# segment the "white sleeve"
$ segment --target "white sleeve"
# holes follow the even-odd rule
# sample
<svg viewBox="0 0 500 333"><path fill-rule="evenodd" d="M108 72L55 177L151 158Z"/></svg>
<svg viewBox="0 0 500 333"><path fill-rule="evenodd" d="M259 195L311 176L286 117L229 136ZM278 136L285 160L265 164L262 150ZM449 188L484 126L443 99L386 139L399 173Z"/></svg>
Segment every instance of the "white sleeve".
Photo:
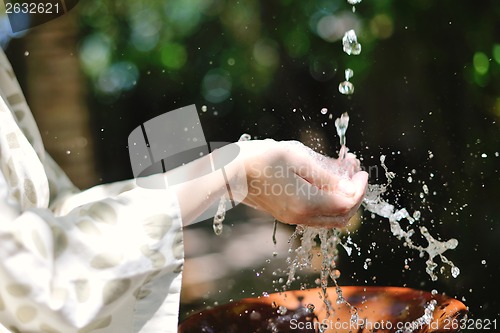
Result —
<svg viewBox="0 0 500 333"><path fill-rule="evenodd" d="M8 60L0 49L0 333L4 327L13 332L83 333L91 332L102 333L156 332L147 325L158 322L169 332L176 332L181 275L183 260L182 226L178 201L174 193L166 190L149 190L136 187L134 180L99 186L79 193L60 169L45 153L38 130ZM155 306L161 302L167 305L159 309ZM155 292L161 287L164 293ZM156 287L154 293L149 287ZM164 177L160 174L151 177Z"/></svg>
<svg viewBox="0 0 500 333"><path fill-rule="evenodd" d="M130 297L140 298L140 287L161 272L180 273L183 261L182 226L176 195L165 190L154 190L135 188L116 196L82 205L72 210L67 215L55 216L49 209L34 209L25 212L16 219L0 219L0 311L0 321L5 327L14 326L20 331L40 331L42 327L55 327L62 332L76 332L85 327L112 323L112 315Z"/></svg>

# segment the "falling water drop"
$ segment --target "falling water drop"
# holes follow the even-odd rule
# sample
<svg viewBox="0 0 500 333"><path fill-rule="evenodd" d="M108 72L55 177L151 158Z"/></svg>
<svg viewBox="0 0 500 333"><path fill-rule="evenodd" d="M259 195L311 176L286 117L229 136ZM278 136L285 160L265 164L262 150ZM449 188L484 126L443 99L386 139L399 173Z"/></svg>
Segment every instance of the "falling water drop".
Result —
<svg viewBox="0 0 500 333"><path fill-rule="evenodd" d="M345 71L345 78L347 82L348 80L349 82L350 78L352 78L354 74L352 69L348 68Z"/></svg>
<svg viewBox="0 0 500 333"><path fill-rule="evenodd" d="M287 313L288 309L284 306L279 306L277 312L279 313L277 314L284 315Z"/></svg>
<svg viewBox="0 0 500 333"><path fill-rule="evenodd" d="M324 115L327 114L328 110L327 108L326 108L322 108L320 112L322 112L320 113Z"/></svg>
<svg viewBox="0 0 500 333"><path fill-rule="evenodd" d="M354 87L352 83L348 81L344 81L339 84L339 92L345 95L348 95L353 94L354 90Z"/></svg>
<svg viewBox="0 0 500 333"><path fill-rule="evenodd" d="M347 0L349 4L354 5L358 4L363 0Z"/></svg>
<svg viewBox="0 0 500 333"><path fill-rule="evenodd" d="M457 278L460 273L460 269L458 267L454 266L452 267L451 268L451 273L454 278Z"/></svg>
<svg viewBox="0 0 500 333"><path fill-rule="evenodd" d="M250 141L251 139L251 135L246 133L245 133L241 135L238 141Z"/></svg>
<svg viewBox="0 0 500 333"><path fill-rule="evenodd" d="M342 39L343 47L344 52L348 54L349 55L359 55L361 52L361 45L362 44L358 43L356 34L354 30L348 30L344 35Z"/></svg>
<svg viewBox="0 0 500 333"><path fill-rule="evenodd" d="M205 105L204 105L201 107L201 111L204 112L208 111L207 110L207 106Z"/></svg>
<svg viewBox="0 0 500 333"><path fill-rule="evenodd" d="M221 235L223 231L223 224L222 224L225 218L226 208L226 196L224 195L219 203L218 209L213 221L213 229L215 234L217 235Z"/></svg>
<svg viewBox="0 0 500 333"><path fill-rule="evenodd" d="M340 118L335 119L335 124L336 130L340 140L340 145L345 147L346 143L346 133L349 123L349 116L347 112L346 112L342 114Z"/></svg>

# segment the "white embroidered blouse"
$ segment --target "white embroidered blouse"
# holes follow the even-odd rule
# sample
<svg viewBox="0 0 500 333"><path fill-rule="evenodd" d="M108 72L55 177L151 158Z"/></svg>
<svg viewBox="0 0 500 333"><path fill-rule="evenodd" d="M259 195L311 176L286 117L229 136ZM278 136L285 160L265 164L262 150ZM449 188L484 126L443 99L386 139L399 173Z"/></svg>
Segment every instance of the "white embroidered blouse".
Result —
<svg viewBox="0 0 500 333"><path fill-rule="evenodd" d="M183 260L182 226L179 206L175 194L166 190L153 190L137 187L134 180L98 186L82 192L77 189L45 151L39 132L9 62L0 49L0 279L0 332L94 333L142 333L177 332L178 311Z"/></svg>

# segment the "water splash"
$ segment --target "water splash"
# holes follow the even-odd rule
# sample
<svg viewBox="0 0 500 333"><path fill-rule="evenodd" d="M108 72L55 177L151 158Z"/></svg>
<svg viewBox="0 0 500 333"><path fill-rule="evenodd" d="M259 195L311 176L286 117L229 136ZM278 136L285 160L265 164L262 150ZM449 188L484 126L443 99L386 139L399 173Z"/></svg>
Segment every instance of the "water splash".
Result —
<svg viewBox="0 0 500 333"><path fill-rule="evenodd" d="M332 305L327 291L329 279L333 281L335 286L337 297L336 304L346 304L350 309L352 316L357 316L357 309L353 306L343 297L341 289L337 282L341 272L337 269L336 262L338 255L338 245L341 244L340 229L336 228L320 228L301 225L298 225L295 230L290 239L289 255L287 259L288 269L288 279L284 288L285 289L291 285L296 279L295 275L297 271L312 267L312 262L316 245L316 239L319 238L320 242L320 252L322 257L320 275L318 283L321 289L322 298L327 310L327 318L335 311ZM293 240L300 239L301 244L297 248L293 249Z"/></svg>
<svg viewBox="0 0 500 333"><path fill-rule="evenodd" d="M337 295L337 304L345 304L350 307L351 315L351 320L357 321L358 311L343 298L342 291L337 282L340 272L335 265L338 255L338 244L342 245L350 256L352 251L351 245L359 249L348 237L345 245L341 242L340 229L334 228L320 228L298 225L289 240L290 246L287 260L288 268L288 278L284 289L290 286L292 282L296 280L295 275L298 270L312 267L312 261L317 238L319 238L322 258L320 276L317 283L321 288L323 301L327 309L327 318L334 310L327 293L329 279L333 281ZM404 230L399 222L405 218L412 226L420 217L421 212L415 211L412 218L405 208L397 209L382 197L396 176L394 172L389 171L385 163L385 157L383 154L380 158L382 168L384 169L388 184L369 184L363 203L364 208L372 213L388 219L391 232L397 238L404 241L406 247L419 251L422 258L427 253L426 271L434 282L438 278L434 271L438 266L434 260L438 256L441 262L450 266L452 276L457 277L460 271L443 253L450 249L455 249L459 243L455 238L447 241L439 241L432 236L425 226L419 226L418 230L428 243L426 247L414 243L412 238L417 232L413 229ZM348 150L346 146L346 133L349 121L349 114L345 113L335 120L335 124L341 147L339 154L341 166L331 171L342 176L347 177L347 168L342 168L342 163ZM427 321L430 312L431 317L435 303L430 302L426 307L424 315L416 321ZM294 249L293 240L300 240L300 245ZM366 258L365 263L367 268L372 259Z"/></svg>
<svg viewBox="0 0 500 333"><path fill-rule="evenodd" d="M381 164L384 169L387 180L387 184L383 185L375 184L376 185L369 184L363 203L364 208L370 212L389 220L390 229L393 235L397 238L404 241L404 246L419 251L422 258L427 253L426 270L427 274L430 276L432 281L436 281L438 278L435 272L438 265L434 260L438 256L442 263L450 266L453 278L456 278L460 272L453 262L442 254L450 249L455 249L458 245L458 240L452 239L445 241L439 241L433 237L425 226L421 226L417 229L423 237L427 240L428 245L424 247L413 242L412 237L417 234L415 229L410 228L405 231L399 222L406 219L411 226L417 220L409 214L406 208L397 209L391 204L384 200L382 196L387 190L392 181L395 176L394 172L389 172L385 164L385 157L383 154L380 158ZM416 211L413 216L420 218L420 212Z"/></svg>
<svg viewBox="0 0 500 333"><path fill-rule="evenodd" d="M226 195L224 195L219 203L218 209L213 221L213 229L215 234L217 235L221 235L223 231L223 224L222 224L225 218L226 212L226 199L227 201Z"/></svg>
<svg viewBox="0 0 500 333"><path fill-rule="evenodd" d="M429 325L432 321L435 308L437 304L437 300L432 300L426 303L424 307L424 314L420 317L411 322L405 324L405 329L401 330L398 330L394 333L411 333L424 327Z"/></svg>
<svg viewBox="0 0 500 333"><path fill-rule="evenodd" d="M336 119L335 122L336 131L340 141L341 147L339 154L339 158L341 161L345 158L347 153L346 140L346 133L349 123L349 116L347 112L341 115L341 117Z"/></svg>
<svg viewBox="0 0 500 333"><path fill-rule="evenodd" d="M226 212L226 203L227 203L229 199L227 195L228 194L224 194L221 199L219 203L217 211L214 217L213 223L213 227L214 233L218 236L222 234L223 230L223 221L225 220ZM240 136L238 142L247 141L251 140L251 136L249 134L245 133Z"/></svg>
<svg viewBox="0 0 500 333"><path fill-rule="evenodd" d="M359 55L361 52L361 44L357 42L357 37L355 31L351 29L345 33L342 39L343 47L344 52L348 54L349 55Z"/></svg>

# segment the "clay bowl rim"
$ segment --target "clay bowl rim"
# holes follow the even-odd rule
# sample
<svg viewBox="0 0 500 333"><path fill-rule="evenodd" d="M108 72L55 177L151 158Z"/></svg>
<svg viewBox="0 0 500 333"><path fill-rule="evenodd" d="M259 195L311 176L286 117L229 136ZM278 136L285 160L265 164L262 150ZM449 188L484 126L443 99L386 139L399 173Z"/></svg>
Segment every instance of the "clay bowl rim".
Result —
<svg viewBox="0 0 500 333"><path fill-rule="evenodd" d="M439 329L435 330L430 330L427 332L441 332L443 318L447 318L459 320L467 316L468 312L467 307L460 301L450 296L442 294L433 295L431 292L407 287L391 286L342 286L340 288L345 299L352 303L354 298L362 298L371 295L388 295L390 300L398 301L402 304L406 302L410 306L414 305L418 302L425 303L435 300L437 301L433 315L433 320L440 321ZM179 323L179 332L183 332L183 328L202 318L218 311L226 311L241 304L260 305L272 305L277 308L282 305L290 309L295 309L305 304L311 303L311 296L315 295L312 303L323 305L323 300L318 297L321 292L321 288L311 288L302 290L290 290L236 300L203 310L192 313ZM334 296L330 298L334 304L337 298L336 293L336 287L328 287L327 293ZM447 332L455 332L451 330Z"/></svg>

